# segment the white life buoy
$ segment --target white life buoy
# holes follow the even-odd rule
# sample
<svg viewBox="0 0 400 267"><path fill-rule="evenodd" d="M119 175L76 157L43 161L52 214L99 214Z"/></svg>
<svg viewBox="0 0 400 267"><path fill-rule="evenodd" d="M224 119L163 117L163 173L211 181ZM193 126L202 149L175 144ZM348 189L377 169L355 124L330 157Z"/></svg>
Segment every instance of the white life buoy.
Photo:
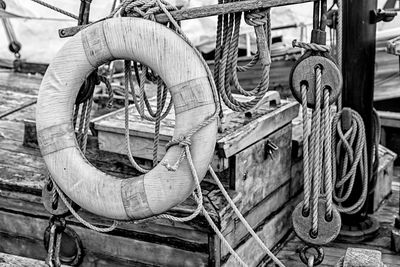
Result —
<svg viewBox="0 0 400 267"><path fill-rule="evenodd" d="M160 164L144 175L127 179L120 179L107 174L92 166L85 158L78 146L72 124L73 107L80 87L91 72L104 63L117 59L126 59L141 62L155 71L163 80L170 91L175 108L176 122L174 138L179 138L216 112L216 103L211 82L208 77L206 69L196 52L177 34L163 25L143 19L133 18L113 18L96 23L83 30L70 39L56 56L47 71L40 87L37 108L36 121L39 145L48 170L57 184L64 193L81 207L95 214L113 219L124 220L145 218L162 213L185 200L194 189L194 181L187 160L182 161L177 171L169 171ZM191 137L191 152L195 168L200 179L204 177L213 155L216 140L217 122L213 122L202 128ZM181 152L182 147L172 146L163 158L169 162L176 162Z"/></svg>

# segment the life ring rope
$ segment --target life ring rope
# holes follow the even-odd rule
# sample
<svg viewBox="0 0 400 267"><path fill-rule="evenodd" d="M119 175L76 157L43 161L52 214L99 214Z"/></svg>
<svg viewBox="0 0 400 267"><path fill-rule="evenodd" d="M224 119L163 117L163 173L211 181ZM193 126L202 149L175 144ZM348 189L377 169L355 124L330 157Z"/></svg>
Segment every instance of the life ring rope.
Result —
<svg viewBox="0 0 400 267"><path fill-rule="evenodd" d="M192 193L194 198L198 204L196 210L190 215L184 218L180 218L166 214L162 214L141 220L135 220L139 222L150 220L157 218L164 218L176 221L184 222L192 219L202 212L213 229L227 247L232 255L241 266L247 266L226 240L204 208L200 184L200 180L192 157L190 148L191 144L191 137L204 127L209 125L215 121L220 111L220 107L218 104L219 97L212 79L212 75L206 63L198 51L195 48L194 50L204 66L212 89L213 100L216 105L214 113L203 120L201 123L175 138L168 144L167 149L178 146L182 149L177 161L173 166L169 165L168 160L165 160L161 165L165 167L170 171L176 171L182 162L185 156L195 183L195 189ZM284 266L271 252L260 239L241 214L228 194L220 182L218 178L210 166L208 166L210 171L218 186L236 213L247 229L257 242L278 266ZM61 198L71 212L81 223L90 228L100 232L106 232L114 230L121 222L117 220L109 227L103 228L97 227L92 225L79 216L74 210L66 198L66 197L60 188L54 180L54 185ZM194 46L186 37L175 20L174 20L160 0L156 0L158 5L169 18L171 22L176 28L176 30L189 45L194 49ZM46 139L42 140L42 144L50 141L55 136L50 136ZM50 151L52 150L56 151L60 148L49 146ZM60 124L55 127L65 127L65 124ZM124 4L130 2L125 0Z"/></svg>

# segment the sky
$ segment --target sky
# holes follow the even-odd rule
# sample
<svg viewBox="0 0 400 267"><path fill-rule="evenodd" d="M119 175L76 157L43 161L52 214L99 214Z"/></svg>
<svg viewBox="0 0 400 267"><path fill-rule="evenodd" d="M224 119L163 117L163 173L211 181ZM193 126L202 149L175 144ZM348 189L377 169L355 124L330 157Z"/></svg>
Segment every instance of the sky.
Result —
<svg viewBox="0 0 400 267"><path fill-rule="evenodd" d="M5 0L7 7L7 11L15 13L19 15L38 18L39 19L10 19L15 31L18 39L22 44L21 56L31 62L49 63L56 53L67 40L58 38L58 29L76 25L76 21L31 1L27 0ZM216 17L205 18L182 22L182 28L192 41L204 52L208 52L213 49L216 29ZM312 16L312 3L296 5L288 7L272 8L272 26L278 26L296 23L301 23L310 24ZM94 21L103 17L109 14L113 0L92 0L90 21ZM45 1L77 15L80 4L80 0L45 0ZM12 60L13 56L8 50L8 44L3 27L0 24L0 58L8 58ZM170 3L192 7L205 5L216 4L217 0L171 0ZM272 35L282 35L285 42L290 43L292 39L299 38L300 29L281 31L274 31ZM378 29L394 27L399 26L399 18L396 22L384 25L382 23L378 25ZM243 22L241 32L248 32L253 36L253 29ZM383 5L386 0L379 0L379 6ZM307 28L307 33L311 30Z"/></svg>

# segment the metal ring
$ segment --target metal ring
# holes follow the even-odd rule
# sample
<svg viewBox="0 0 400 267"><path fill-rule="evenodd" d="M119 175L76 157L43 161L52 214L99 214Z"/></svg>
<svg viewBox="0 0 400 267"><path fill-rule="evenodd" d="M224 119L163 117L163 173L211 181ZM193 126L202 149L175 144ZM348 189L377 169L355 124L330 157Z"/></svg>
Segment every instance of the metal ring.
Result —
<svg viewBox="0 0 400 267"><path fill-rule="evenodd" d="M59 257L62 264L67 264L73 266L78 266L82 262L83 258L83 247L82 242L77 233L72 229L66 226L64 230L61 234L62 234L60 254ZM48 250L50 235L51 224L45 230L43 240L46 251ZM71 249L71 245L73 246L72 249L75 255L67 255L63 254L67 248ZM68 245L68 248L64 247ZM58 229L55 230L58 231Z"/></svg>
<svg viewBox="0 0 400 267"><path fill-rule="evenodd" d="M303 263L307 265L308 265L309 261L309 257L306 255L307 253L310 249L314 249L317 253L317 256L314 256L314 266L321 264L324 258L324 252L322 248L323 247L319 247L310 245L307 245L303 247L299 253L300 258Z"/></svg>

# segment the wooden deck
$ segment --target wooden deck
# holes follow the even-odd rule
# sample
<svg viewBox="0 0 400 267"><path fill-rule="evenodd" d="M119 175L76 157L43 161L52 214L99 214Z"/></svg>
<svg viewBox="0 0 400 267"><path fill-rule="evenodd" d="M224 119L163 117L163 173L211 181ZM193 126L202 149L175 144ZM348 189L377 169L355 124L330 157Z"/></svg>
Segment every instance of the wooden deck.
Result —
<svg viewBox="0 0 400 267"><path fill-rule="evenodd" d="M48 215L44 210L40 202L41 189L46 173L44 164L39 151L33 148L28 148L22 145L24 126L23 120L34 118L34 105L0 120L0 215L15 213L8 220L9 226L14 218L21 219L25 216L37 216L31 221L38 221L39 229L45 228ZM113 240L103 237L109 242L107 249L114 251L110 244L119 242L129 234L139 236L139 240L130 248L123 251L126 255L143 253L140 249L152 241L147 239L148 234L153 240L156 236L158 243L156 247L167 247L173 256L180 255L181 251L187 252L200 251L192 261L201 259L207 262L207 253L211 257L214 252L210 252L207 239L212 237L208 228L200 223L176 224L164 222L156 225L137 226L131 225L118 230ZM381 229L379 234L375 239L357 244L348 244L335 242L325 248L325 260L321 266L333 266L344 253L347 247L357 247L373 249L379 249L382 253L385 264L389 267L400 267L400 255L393 253L390 249L390 233L394 220L394 215L398 212L399 202L400 172L398 172L392 189L393 193L375 215L381 223ZM40 82L40 77L32 76L23 78L16 74L11 75L0 72L0 116L4 112L35 100ZM96 166L110 173L121 177L129 175L135 172L127 160L123 161L110 153L95 151L87 156L95 162ZM303 244L292 232L284 244L280 245L278 256L288 267L295 266L305 266L300 262L297 251L302 248ZM31 237L20 240L20 248L12 247L6 242L0 242L0 250L6 250L12 254L17 254L25 244L37 245L42 243L42 231L31 231ZM39 255L40 258L46 253L41 245L36 246L37 251L24 251L25 256ZM2 260L11 261L10 257L6 255L0 255L0 266L25 266L23 265L3 265ZM69 222L79 231L83 233L82 229L72 217ZM96 223L101 226L110 224L108 220L99 221L96 217ZM193 227L198 228L199 232L207 232L204 236L192 231ZM108 266L112 260L104 256L105 264L100 266ZM284 225L288 218L285 212L280 223ZM262 229L266 234L266 240L270 240L268 234L270 228ZM88 250L88 261L96 259ZM17 230L25 225L15 224L11 226ZM85 213L89 220L94 221L93 216ZM105 246L106 242L95 244L99 247ZM181 209L192 207L189 205L183 205ZM32 214L23 213L29 208ZM9 86L14 83L19 85L14 88ZM156 250L154 256L159 256ZM129 261L126 266L133 264ZM29 224L27 219L25 226ZM0 221L0 226L4 222Z"/></svg>
<svg viewBox="0 0 400 267"><path fill-rule="evenodd" d="M348 247L352 247L378 250L382 252L382 258L387 267L400 267L400 254L397 254L390 249L390 236L394 221L395 214L398 213L399 206L400 176L400 172L399 168L396 172L396 176L392 185L392 194L382 205L374 215L378 220L380 222L381 228L377 237L372 240L370 240L355 244L344 243L335 241L329 245L324 247L325 257L323 263L319 266L323 267L334 266L343 255ZM299 260L298 251L305 245L302 241L292 233L277 255L287 267L302 267L306 266ZM274 266L270 264L269 266Z"/></svg>

